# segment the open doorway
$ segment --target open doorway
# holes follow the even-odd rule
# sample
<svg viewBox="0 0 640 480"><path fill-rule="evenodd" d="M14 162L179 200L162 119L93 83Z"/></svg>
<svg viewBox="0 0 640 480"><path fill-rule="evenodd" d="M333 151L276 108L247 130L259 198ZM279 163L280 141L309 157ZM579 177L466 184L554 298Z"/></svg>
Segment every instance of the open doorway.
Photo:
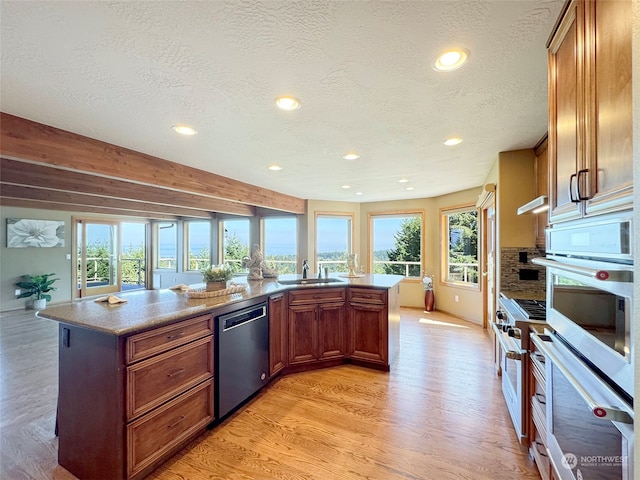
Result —
<svg viewBox="0 0 640 480"><path fill-rule="evenodd" d="M76 244L74 250L76 254L76 298L113 293L125 290L142 289L146 288L147 282L147 224L143 222L121 222L103 219L74 219L75 235Z"/></svg>

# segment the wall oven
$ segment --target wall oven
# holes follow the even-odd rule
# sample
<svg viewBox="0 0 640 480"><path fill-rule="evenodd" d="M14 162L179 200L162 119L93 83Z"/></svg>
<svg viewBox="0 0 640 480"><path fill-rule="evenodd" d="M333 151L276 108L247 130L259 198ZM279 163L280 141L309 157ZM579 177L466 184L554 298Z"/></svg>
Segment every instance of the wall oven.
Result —
<svg viewBox="0 0 640 480"><path fill-rule="evenodd" d="M615 390L578 357L564 342L553 335L540 335L532 332L532 341L540 353L545 356L546 382L546 436L548 457L558 480L586 480L590 479L609 480L634 480L633 452L634 444L633 407Z"/></svg>
<svg viewBox="0 0 640 480"><path fill-rule="evenodd" d="M547 447L549 458L558 478L562 480L611 479L633 479L633 433L634 429L633 406L634 373L633 356L633 282L632 221L630 216L606 217L592 221L584 221L547 229L547 256L543 259L532 259L534 263L546 266L547 290L547 331L542 335L532 334L532 341L546 358L546 397Z"/></svg>

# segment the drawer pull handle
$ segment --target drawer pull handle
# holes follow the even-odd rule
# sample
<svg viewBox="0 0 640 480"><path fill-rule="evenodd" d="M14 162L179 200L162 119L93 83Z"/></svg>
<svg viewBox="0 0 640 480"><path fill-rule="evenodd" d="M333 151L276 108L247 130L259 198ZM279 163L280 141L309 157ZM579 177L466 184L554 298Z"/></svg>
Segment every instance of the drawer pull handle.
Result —
<svg viewBox="0 0 640 480"><path fill-rule="evenodd" d="M185 419L185 415L182 415L177 421L167 426L167 428L172 428L178 425L181 421Z"/></svg>
<svg viewBox="0 0 640 480"><path fill-rule="evenodd" d="M535 397L538 401L540 403L543 405L546 405L546 399L545 395L535 392Z"/></svg>
<svg viewBox="0 0 640 480"><path fill-rule="evenodd" d="M180 369L175 371L166 375L169 377L173 377L181 374L185 372L185 369L183 368Z"/></svg>
<svg viewBox="0 0 640 480"><path fill-rule="evenodd" d="M545 445L540 442L536 441L535 443L535 447L538 454L542 456L547 457ZM540 449L540 447L543 447L545 450L544 454Z"/></svg>
<svg viewBox="0 0 640 480"><path fill-rule="evenodd" d="M167 337L168 340L171 340L177 338L183 337L185 334L184 330L175 334L169 335Z"/></svg>

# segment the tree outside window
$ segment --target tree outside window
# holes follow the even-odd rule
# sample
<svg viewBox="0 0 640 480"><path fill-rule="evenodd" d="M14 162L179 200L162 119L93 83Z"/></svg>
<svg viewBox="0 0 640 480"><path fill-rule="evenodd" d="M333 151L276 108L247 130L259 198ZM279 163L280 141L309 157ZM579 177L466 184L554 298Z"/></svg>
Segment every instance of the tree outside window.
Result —
<svg viewBox="0 0 640 480"><path fill-rule="evenodd" d="M226 263L230 265L235 272L248 272L248 270L242 266L242 258L249 255L250 250L249 245L249 231L250 225L248 219L240 219L238 220L225 220L220 222L220 227L222 235L222 263Z"/></svg>
<svg viewBox="0 0 640 480"><path fill-rule="evenodd" d="M479 277L478 248L478 211L472 206L465 209L459 209L455 211L442 211L443 227L443 232L446 236L445 242L446 250L443 275L446 282L478 285Z"/></svg>
<svg viewBox="0 0 640 480"><path fill-rule="evenodd" d="M408 214L383 214L370 216L370 226L372 238L372 248L371 257L373 261L373 273L395 274L410 277L419 277L422 269L422 214L406 213Z"/></svg>

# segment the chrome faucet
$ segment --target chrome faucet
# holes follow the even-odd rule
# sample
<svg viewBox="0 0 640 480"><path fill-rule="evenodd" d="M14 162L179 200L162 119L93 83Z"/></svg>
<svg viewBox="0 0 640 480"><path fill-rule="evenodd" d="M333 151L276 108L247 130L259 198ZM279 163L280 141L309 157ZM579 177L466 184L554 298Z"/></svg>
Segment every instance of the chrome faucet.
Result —
<svg viewBox="0 0 640 480"><path fill-rule="evenodd" d="M303 260L302 269L303 275L303 279L306 279L307 277L307 272L309 268L308 260L304 259L306 260Z"/></svg>

